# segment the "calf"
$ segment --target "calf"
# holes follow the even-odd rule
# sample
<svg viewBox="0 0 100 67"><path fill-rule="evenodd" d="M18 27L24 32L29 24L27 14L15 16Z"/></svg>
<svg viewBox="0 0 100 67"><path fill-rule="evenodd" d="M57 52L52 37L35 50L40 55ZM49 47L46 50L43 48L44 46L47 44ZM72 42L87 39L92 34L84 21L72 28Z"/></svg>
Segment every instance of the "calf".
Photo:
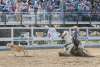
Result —
<svg viewBox="0 0 100 67"><path fill-rule="evenodd" d="M22 52L24 53L24 57L26 55L25 48L26 47L22 45L20 46L15 44L9 43L7 43L7 47L11 49L12 51L20 53L21 52ZM17 55L15 54L14 52L15 56Z"/></svg>

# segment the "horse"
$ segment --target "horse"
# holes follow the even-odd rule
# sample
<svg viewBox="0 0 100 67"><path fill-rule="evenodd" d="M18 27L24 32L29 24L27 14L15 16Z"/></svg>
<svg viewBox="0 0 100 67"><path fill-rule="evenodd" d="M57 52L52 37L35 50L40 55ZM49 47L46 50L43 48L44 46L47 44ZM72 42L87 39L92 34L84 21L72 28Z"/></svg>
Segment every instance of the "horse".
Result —
<svg viewBox="0 0 100 67"><path fill-rule="evenodd" d="M87 52L84 48L79 47L80 43L81 42L77 39L74 39L68 31L65 31L63 32L61 37L65 40L64 51L65 52L59 52L59 56L85 56L83 57L88 56L89 56Z"/></svg>
<svg viewBox="0 0 100 67"><path fill-rule="evenodd" d="M12 50L14 55L16 56L17 55L13 52L19 52L17 53L23 52L25 57L26 53L25 48L25 46L21 45L20 46L15 44L9 43L7 43L7 47L11 49Z"/></svg>

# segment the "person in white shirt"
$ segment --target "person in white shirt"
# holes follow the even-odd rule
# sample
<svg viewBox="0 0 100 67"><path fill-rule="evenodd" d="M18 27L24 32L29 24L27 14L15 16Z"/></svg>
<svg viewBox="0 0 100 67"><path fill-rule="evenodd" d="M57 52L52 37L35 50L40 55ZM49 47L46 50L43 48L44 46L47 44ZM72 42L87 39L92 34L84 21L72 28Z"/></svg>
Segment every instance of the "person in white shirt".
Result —
<svg viewBox="0 0 100 67"><path fill-rule="evenodd" d="M57 32L55 28L49 28L47 35L48 38L51 39L58 39L60 34Z"/></svg>

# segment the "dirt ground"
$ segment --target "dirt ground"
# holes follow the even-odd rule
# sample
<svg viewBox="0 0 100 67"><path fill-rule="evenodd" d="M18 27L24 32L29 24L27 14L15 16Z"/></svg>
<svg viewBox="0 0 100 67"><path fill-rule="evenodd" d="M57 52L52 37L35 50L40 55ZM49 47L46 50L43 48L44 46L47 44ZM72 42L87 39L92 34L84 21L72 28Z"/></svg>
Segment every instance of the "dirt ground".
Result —
<svg viewBox="0 0 100 67"><path fill-rule="evenodd" d="M59 57L58 54L59 51L62 51L62 49L46 49L38 50L40 49L36 50L28 50L28 55L30 55L26 57L22 56L24 54L20 53L17 53L17 56L15 56L10 52L12 51L0 51L0 67L100 67L100 48L90 48L86 49L88 50L90 54L94 56L95 57Z"/></svg>

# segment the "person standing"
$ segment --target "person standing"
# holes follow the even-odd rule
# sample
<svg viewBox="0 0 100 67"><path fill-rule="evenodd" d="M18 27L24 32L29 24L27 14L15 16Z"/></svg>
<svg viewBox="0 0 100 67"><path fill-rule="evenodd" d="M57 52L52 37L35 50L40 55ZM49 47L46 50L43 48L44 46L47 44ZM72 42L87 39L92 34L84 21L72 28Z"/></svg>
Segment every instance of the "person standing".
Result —
<svg viewBox="0 0 100 67"><path fill-rule="evenodd" d="M27 14L29 9L28 2L27 1L24 1L22 2L21 11L22 14Z"/></svg>
<svg viewBox="0 0 100 67"><path fill-rule="evenodd" d="M21 22L22 21L21 10L22 3L21 0L17 0L16 5L15 13L16 15L16 20L17 22Z"/></svg>
<svg viewBox="0 0 100 67"><path fill-rule="evenodd" d="M38 6L38 1L35 1L34 5L33 9L34 7L34 11L35 19L35 24L37 24L37 15L39 4Z"/></svg>

